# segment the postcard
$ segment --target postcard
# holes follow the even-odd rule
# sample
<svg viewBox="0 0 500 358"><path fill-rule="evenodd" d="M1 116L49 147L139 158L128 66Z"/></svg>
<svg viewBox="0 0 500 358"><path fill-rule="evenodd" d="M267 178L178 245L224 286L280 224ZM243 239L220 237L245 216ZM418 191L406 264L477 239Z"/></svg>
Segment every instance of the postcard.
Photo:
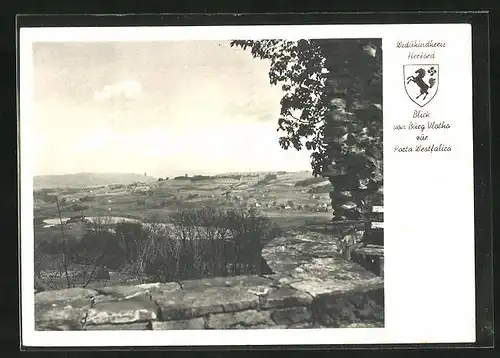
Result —
<svg viewBox="0 0 500 358"><path fill-rule="evenodd" d="M420 24L61 27L21 27L19 34L19 107L22 343L26 346L51 347L110 346L175 346L468 343L476 340L472 45L471 24Z"/></svg>

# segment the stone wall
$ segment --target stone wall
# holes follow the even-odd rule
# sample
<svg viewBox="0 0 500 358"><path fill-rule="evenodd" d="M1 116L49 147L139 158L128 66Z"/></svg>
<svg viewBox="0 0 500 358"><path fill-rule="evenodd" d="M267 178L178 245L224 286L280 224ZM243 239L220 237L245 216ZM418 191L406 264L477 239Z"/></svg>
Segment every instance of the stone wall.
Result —
<svg viewBox="0 0 500 358"><path fill-rule="evenodd" d="M369 245L353 251L351 255L351 259L365 268L379 276L384 277L384 258L383 247L376 245L370 245Z"/></svg>
<svg viewBox="0 0 500 358"><path fill-rule="evenodd" d="M274 272L270 275L223 277L165 283L153 283L131 286L116 286L97 289L72 288L64 290L39 292L35 296L35 326L37 330L150 330L282 328L347 327L384 327L384 299L383 278L377 276L355 263L346 260L338 254L335 242L330 235L298 234L277 238L264 248L262 255Z"/></svg>

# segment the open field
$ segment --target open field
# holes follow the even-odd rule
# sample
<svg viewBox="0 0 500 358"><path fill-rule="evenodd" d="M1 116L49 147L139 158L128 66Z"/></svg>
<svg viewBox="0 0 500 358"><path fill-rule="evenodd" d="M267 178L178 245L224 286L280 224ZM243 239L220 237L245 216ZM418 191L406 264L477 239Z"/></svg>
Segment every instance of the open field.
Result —
<svg viewBox="0 0 500 358"><path fill-rule="evenodd" d="M248 173L230 174L208 177L198 177L124 183L117 182L106 185L98 185L72 186L65 175L63 185L52 188L39 188L34 190L34 233L35 247L47 243L61 242L62 235L59 214L59 210L63 224L64 236L69 243L79 243L86 234L89 221L97 217L110 224L124 221L156 223L171 219L173 214L183 209L195 209L207 207L223 210L255 208L258 214L267 218L282 231L297 229L307 230L309 224L328 223L332 217L329 194L330 186L328 179L313 178L309 172L282 173ZM50 271L57 276L48 279L57 287L64 287L66 281L60 268L51 268L52 263L61 262L60 255L53 253L37 259L39 264L44 267L39 272L50 275ZM109 279L93 280L89 287L135 282L133 278L111 270ZM74 277L71 282L84 284L85 279ZM75 184L83 181L76 177ZM71 270L82 271L72 266Z"/></svg>
<svg viewBox="0 0 500 358"><path fill-rule="evenodd" d="M102 216L126 217L152 221L161 220L179 209L194 208L206 205L219 208L228 208L236 206L253 206L275 223L284 229L301 227L310 222L324 222L330 220L332 215L329 206L328 181L319 179L307 180L313 178L309 172L277 174L275 180L271 175L266 180L266 173L252 176L243 174L240 179L213 177L200 180L183 179L148 182L138 182L130 184L117 183L92 187L71 187L67 182L60 188L35 190L34 218L35 222L35 241L51 235L59 235L60 231L57 226L45 227L58 217L57 206L52 198L56 195L59 199L61 214L63 218ZM78 237L81 233L79 225L70 221L65 226L69 235ZM304 180L311 181L309 185L299 186L295 184Z"/></svg>

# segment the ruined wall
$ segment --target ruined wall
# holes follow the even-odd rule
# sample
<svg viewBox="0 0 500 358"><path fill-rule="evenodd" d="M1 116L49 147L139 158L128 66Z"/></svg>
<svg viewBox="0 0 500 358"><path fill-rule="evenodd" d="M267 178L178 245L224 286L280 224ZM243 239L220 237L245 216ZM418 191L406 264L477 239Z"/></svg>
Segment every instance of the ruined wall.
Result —
<svg viewBox="0 0 500 358"><path fill-rule="evenodd" d="M332 49L331 57L327 58L326 64L332 76L326 83L326 92L330 97L330 108L325 117L324 140L326 147L326 162L323 167L322 175L329 178L333 188L330 194L333 210L333 220L344 233L356 241L356 237L370 235L370 218L372 206L383 206L383 159L382 64L381 43L375 39L371 45L361 46L353 44L346 44L343 50L343 57L335 56L335 49ZM366 225L352 225L359 223ZM346 60L341 64L341 59Z"/></svg>
<svg viewBox="0 0 500 358"><path fill-rule="evenodd" d="M335 241L329 236L297 235L277 238L264 248L263 256L273 270L273 274L261 276L247 276L221 277L177 282L108 287L95 290L76 288L57 291L38 292L35 296L35 326L37 330L133 330L286 328L343 327L384 327L384 297L383 278L372 273L360 266L341 257L336 250Z"/></svg>
<svg viewBox="0 0 500 358"><path fill-rule="evenodd" d="M382 160L382 148L381 144L372 146L365 144L365 148L355 142L361 138L353 139L352 144L356 149L352 149L350 153L344 155L340 153L344 146L349 147L345 142L347 135L360 136L351 128L357 126L362 131L367 127L363 125L370 125L364 121L358 124L353 118L361 114L350 114L349 119L345 108L339 108L331 114L332 119L327 122L325 140L328 144L331 155L331 164L325 169L323 176L328 178L334 189L329 193L335 211L333 216L335 221L363 220L363 216L370 215L372 206L383 206L383 181L381 169L383 165ZM374 121L382 123L382 110L375 106L368 105L369 108L363 109L366 117L375 118Z"/></svg>

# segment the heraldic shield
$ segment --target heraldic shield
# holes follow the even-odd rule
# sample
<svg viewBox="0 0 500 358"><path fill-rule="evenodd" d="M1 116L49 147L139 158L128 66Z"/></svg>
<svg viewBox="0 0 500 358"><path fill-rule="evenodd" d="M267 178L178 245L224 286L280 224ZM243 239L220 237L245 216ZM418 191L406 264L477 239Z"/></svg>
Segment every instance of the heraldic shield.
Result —
<svg viewBox="0 0 500 358"><path fill-rule="evenodd" d="M403 65L404 81L404 86L407 94L412 101L419 106L423 107L429 103L436 96L439 84L439 65L435 64L415 64L411 65Z"/></svg>

